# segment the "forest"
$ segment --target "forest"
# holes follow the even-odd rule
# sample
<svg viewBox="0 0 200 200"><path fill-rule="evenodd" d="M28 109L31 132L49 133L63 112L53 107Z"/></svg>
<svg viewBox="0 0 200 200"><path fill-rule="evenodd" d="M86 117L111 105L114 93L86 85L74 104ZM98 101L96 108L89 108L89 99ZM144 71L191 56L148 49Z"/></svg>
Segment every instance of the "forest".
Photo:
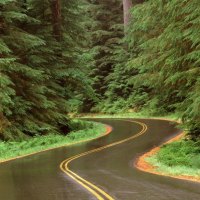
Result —
<svg viewBox="0 0 200 200"><path fill-rule="evenodd" d="M49 133L58 134L67 134L70 130L70 114L87 112L112 114L131 111L136 112L146 111L151 115L163 115L171 113L176 113L183 123L183 128L194 138L198 138L200 134L200 81L199 77L200 71L200 4L199 0L174 0L170 1L160 0L135 0L131 1L111 0L70 0L66 1L58 0L0 0L0 122L0 139L5 140L20 140L28 136L45 135ZM130 13L126 13L130 8Z"/></svg>
<svg viewBox="0 0 200 200"><path fill-rule="evenodd" d="M67 199L103 199L118 200L146 199L153 200L160 199L167 200L171 199L186 200L199 199L200 167L200 0L0 0L0 188L0 199L4 200Z"/></svg>

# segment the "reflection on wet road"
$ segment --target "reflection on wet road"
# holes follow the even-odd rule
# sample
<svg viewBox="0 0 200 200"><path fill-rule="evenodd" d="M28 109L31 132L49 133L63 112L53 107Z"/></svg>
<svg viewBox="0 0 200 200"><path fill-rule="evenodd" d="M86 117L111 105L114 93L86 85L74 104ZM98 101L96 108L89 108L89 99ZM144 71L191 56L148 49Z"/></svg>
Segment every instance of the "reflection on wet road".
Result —
<svg viewBox="0 0 200 200"><path fill-rule="evenodd" d="M159 120L148 120L142 119L137 121L146 124L148 128L146 132L133 140L129 140L125 142L89 154L74 160L69 164L69 168L75 173L107 193L114 199L125 200L200 200L200 184L194 182L186 181L145 173L138 170L133 167L134 160L141 154L158 145L164 141L175 135L179 132L170 122ZM113 126L113 130L111 134L105 137L93 141L57 149L1 164L0 167L0 200L80 200L98 199L93 194L70 177L65 174L60 170L59 166L62 161L76 155L120 141L138 134L142 128L140 124L122 120L108 119L97 120Z"/></svg>

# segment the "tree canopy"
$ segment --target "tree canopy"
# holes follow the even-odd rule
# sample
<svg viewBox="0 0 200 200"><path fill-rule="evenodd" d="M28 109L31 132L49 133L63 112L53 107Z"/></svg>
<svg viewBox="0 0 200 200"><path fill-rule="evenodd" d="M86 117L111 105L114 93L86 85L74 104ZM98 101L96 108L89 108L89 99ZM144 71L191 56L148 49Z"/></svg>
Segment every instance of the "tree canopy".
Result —
<svg viewBox="0 0 200 200"><path fill-rule="evenodd" d="M200 0L174 0L170 1L158 0L134 0L130 1L114 0L110 1L104 0L15 0L1 0L0 6L0 138L4 140L19 139L30 136L43 135L49 133L68 134L70 121L67 113L84 111L89 112L105 112L114 113L132 110L136 112L145 110L152 114L161 115L168 113L177 113L184 123L184 128L188 130L193 137L200 136L200 70Z"/></svg>

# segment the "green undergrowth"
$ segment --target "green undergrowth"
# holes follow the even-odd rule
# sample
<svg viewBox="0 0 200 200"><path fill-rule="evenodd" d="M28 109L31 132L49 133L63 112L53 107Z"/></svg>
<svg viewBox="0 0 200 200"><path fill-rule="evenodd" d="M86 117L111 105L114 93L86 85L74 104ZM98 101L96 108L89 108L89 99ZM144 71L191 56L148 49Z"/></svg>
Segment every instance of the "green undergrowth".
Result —
<svg viewBox="0 0 200 200"><path fill-rule="evenodd" d="M95 113L85 114L81 114L77 117L84 118L153 118L158 119L156 118L165 119L174 120L178 120L178 115L174 113L173 114L161 115L151 115L150 113L146 112L125 112L123 113L108 114L106 113Z"/></svg>
<svg viewBox="0 0 200 200"><path fill-rule="evenodd" d="M174 142L169 144L163 145L158 153L150 157L146 158L147 161L158 168L155 169L159 172L168 174L173 175L178 175L193 176L199 178L200 178L200 140L195 141L191 140L182 139L182 140Z"/></svg>
<svg viewBox="0 0 200 200"><path fill-rule="evenodd" d="M79 120L75 120L71 125L74 131L66 135L67 136L61 135L50 134L43 136L36 136L23 141L13 142L10 141L6 142L0 141L0 162L9 159L19 156L21 156L41 151L52 148L60 147L60 146L72 144L80 141L92 139L97 137L101 135L106 131L106 127L104 124L93 122L83 121Z"/></svg>

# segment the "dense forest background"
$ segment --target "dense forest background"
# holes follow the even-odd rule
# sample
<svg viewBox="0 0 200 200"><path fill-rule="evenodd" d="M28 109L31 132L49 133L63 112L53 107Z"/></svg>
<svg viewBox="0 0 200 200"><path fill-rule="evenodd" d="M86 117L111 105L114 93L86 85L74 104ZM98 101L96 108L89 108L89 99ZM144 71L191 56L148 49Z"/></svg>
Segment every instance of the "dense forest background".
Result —
<svg viewBox="0 0 200 200"><path fill-rule="evenodd" d="M150 115L162 115L175 112L182 119L184 127L194 138L200 135L200 26L200 0L174 0L170 1L160 0L123 0L21 0L0 0L0 6L0 138L4 140L23 138L27 136L44 135L48 133L67 134L70 128L69 113L91 112L112 113L132 111L137 112L147 111ZM125 5L131 8L129 14L125 13Z"/></svg>

